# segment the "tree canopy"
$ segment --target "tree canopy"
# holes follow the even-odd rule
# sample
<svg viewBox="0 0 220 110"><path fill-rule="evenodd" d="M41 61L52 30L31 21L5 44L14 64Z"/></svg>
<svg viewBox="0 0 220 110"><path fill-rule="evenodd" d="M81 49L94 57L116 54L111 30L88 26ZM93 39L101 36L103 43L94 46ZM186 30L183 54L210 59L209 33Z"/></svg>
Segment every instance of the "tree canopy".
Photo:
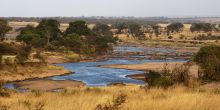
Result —
<svg viewBox="0 0 220 110"><path fill-rule="evenodd" d="M203 78L211 80L220 80L220 46L214 45L209 45L211 46L206 46L201 48L194 58L194 60L198 65L202 67L202 74L200 76Z"/></svg>
<svg viewBox="0 0 220 110"><path fill-rule="evenodd" d="M124 29L127 29L128 28L128 24L124 22L117 22L119 23L115 23L113 26L113 28L117 29L119 34L122 33L123 28Z"/></svg>
<svg viewBox="0 0 220 110"><path fill-rule="evenodd" d="M13 29L8 25L8 24L7 20L0 19L0 40L4 40L5 36L5 34L11 30Z"/></svg>
<svg viewBox="0 0 220 110"><path fill-rule="evenodd" d="M141 26L139 24L135 23L131 23L131 25L130 23L128 27L129 29L129 33L134 37L136 37L140 39L144 37L144 34L141 30Z"/></svg>
<svg viewBox="0 0 220 110"><path fill-rule="evenodd" d="M69 23L69 27L67 28L65 33L66 35L76 33L74 34L82 35L86 35L84 36L92 34L91 33L91 31L88 27L85 21L79 20L78 21L72 22Z"/></svg>
<svg viewBox="0 0 220 110"><path fill-rule="evenodd" d="M181 23L171 23L173 24L169 24L167 27L167 33L170 34L171 33L178 32L182 31L182 30L184 27L185 26Z"/></svg>
<svg viewBox="0 0 220 110"><path fill-rule="evenodd" d="M212 24L208 23L193 23L190 29L192 33L193 32L201 32L199 31L209 32L213 30L214 28L214 26Z"/></svg>
<svg viewBox="0 0 220 110"><path fill-rule="evenodd" d="M60 39L61 36L61 32L59 28L60 27L60 23L58 21L51 19L43 19L36 28L39 34L43 37L47 39L47 44L48 44L53 41L56 40Z"/></svg>

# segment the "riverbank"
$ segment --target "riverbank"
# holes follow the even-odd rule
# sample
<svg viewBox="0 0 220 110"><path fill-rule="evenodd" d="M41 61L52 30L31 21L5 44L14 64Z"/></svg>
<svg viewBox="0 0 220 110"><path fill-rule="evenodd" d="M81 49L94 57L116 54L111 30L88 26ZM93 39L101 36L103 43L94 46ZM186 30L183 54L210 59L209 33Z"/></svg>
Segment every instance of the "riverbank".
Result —
<svg viewBox="0 0 220 110"><path fill-rule="evenodd" d="M33 90L48 91L58 90L61 89L68 88L81 87L85 85L84 83L80 81L68 80L63 80L57 81L49 79L38 79L34 80L27 80L15 83L18 88L28 90Z"/></svg>
<svg viewBox="0 0 220 110"><path fill-rule="evenodd" d="M106 68L115 68L120 69L135 70L139 70L143 71L150 70L154 71L159 72L163 69L166 64L167 66L167 68L171 70L174 68L176 68L174 67L178 65L182 65L186 62L146 62L148 63L136 64L120 65L121 64L117 65L118 64L114 65L104 65L99 67ZM189 70L191 75L195 77L198 77L198 71L199 67L196 65L192 65ZM127 77L139 80L145 80L145 75L143 74L136 74L132 75L128 75L125 77Z"/></svg>
<svg viewBox="0 0 220 110"><path fill-rule="evenodd" d="M27 66L25 67L21 66L17 67L17 71L4 70L0 70L0 80L4 82L23 81L24 80L31 79L46 78L44 77L56 76L63 75L67 74L72 73L71 71L67 70L62 67L55 66L51 65L47 65L45 66L41 66L37 67Z"/></svg>

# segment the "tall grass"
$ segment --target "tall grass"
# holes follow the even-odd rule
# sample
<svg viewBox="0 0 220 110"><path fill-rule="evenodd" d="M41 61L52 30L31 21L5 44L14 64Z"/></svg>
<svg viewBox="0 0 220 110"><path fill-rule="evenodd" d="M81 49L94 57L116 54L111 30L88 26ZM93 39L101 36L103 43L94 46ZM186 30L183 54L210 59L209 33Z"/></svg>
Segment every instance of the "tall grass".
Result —
<svg viewBox="0 0 220 110"><path fill-rule="evenodd" d="M62 92L56 93L45 92L37 96L35 92L19 93L11 93L11 97L0 97L0 105L3 107L7 107L11 110L36 110L37 108L40 110L93 110L97 109L97 106L101 106L104 104L110 105L107 107L111 107L115 105L119 102L120 106L116 109L127 110L220 110L220 94L219 89L210 89L188 88L180 86L175 86L171 88L166 89L156 88L147 89L143 89L136 85L129 85L127 86L115 86L96 88L89 88L89 89L85 87L68 89ZM124 94L122 98L119 98L120 94Z"/></svg>

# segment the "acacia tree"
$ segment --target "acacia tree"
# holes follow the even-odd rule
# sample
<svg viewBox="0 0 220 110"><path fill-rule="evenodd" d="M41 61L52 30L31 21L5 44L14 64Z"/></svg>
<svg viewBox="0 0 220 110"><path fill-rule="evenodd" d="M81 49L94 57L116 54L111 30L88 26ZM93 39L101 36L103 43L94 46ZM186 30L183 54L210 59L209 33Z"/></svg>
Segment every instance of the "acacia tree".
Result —
<svg viewBox="0 0 220 110"><path fill-rule="evenodd" d="M173 23L167 26L167 35L169 35L171 33L178 32L182 31L182 30L184 27L185 26L181 23Z"/></svg>
<svg viewBox="0 0 220 110"><path fill-rule="evenodd" d="M128 25L124 22L119 22L121 23L116 23L112 26L118 30L117 32L120 33L118 34L122 33L123 28L124 29L127 29L128 27Z"/></svg>
<svg viewBox="0 0 220 110"><path fill-rule="evenodd" d="M4 40L5 36L5 34L11 30L13 29L9 26L7 21L2 19L0 19L0 39L1 41Z"/></svg>
<svg viewBox="0 0 220 110"><path fill-rule="evenodd" d="M156 24L155 25L151 25L152 29L153 29L156 36L157 38L160 34L160 26Z"/></svg>
<svg viewBox="0 0 220 110"><path fill-rule="evenodd" d="M190 29L191 32L201 32L202 31L207 32L211 32L214 28L215 26L209 23L193 23Z"/></svg>
<svg viewBox="0 0 220 110"><path fill-rule="evenodd" d="M202 69L202 73L199 74L200 78L211 80L218 80L219 82L220 78L220 46L214 45L209 45L211 46L206 46L201 48L197 54L195 55L194 60Z"/></svg>
<svg viewBox="0 0 220 110"><path fill-rule="evenodd" d="M81 35L85 35L86 36L91 34L91 31L88 27L85 21L79 20L78 21L72 22L69 23L69 26L66 30L65 35L72 34L74 33L77 34L81 36Z"/></svg>
<svg viewBox="0 0 220 110"><path fill-rule="evenodd" d="M141 26L139 24L135 23L131 23L131 25L130 23L128 27L129 29L129 33L134 37L136 37L140 39L144 37L144 34L141 30Z"/></svg>
<svg viewBox="0 0 220 110"><path fill-rule="evenodd" d="M47 42L47 38L42 36L38 30L31 26L26 26L28 27L23 28L21 32L20 31L20 36L19 34L16 38L17 41L21 41L26 43L27 44L32 46L36 48L41 48L45 46Z"/></svg>
<svg viewBox="0 0 220 110"><path fill-rule="evenodd" d="M92 32L93 30L94 35L93 35L86 39L88 39L91 45L92 43L95 46L96 50L96 52L100 53L107 52L110 48L111 50L111 46L110 44L114 43L118 40L117 39L116 37L113 37L113 33L110 31L110 27L108 25L104 24L98 24L93 28Z"/></svg>
<svg viewBox="0 0 220 110"><path fill-rule="evenodd" d="M60 27L60 23L58 21L51 19L43 19L36 28L37 30L40 34L42 36L47 38L47 44L51 44L49 43L54 40L59 40L61 37L61 32L59 28Z"/></svg>

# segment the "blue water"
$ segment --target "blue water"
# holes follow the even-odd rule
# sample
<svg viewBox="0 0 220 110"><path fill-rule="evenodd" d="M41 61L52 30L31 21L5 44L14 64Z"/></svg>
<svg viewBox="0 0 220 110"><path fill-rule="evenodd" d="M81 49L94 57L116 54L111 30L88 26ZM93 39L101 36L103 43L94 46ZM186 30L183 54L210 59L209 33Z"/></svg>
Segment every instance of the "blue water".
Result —
<svg viewBox="0 0 220 110"><path fill-rule="evenodd" d="M148 48L136 47L122 46L115 46L114 48L113 46L114 52L126 53L129 52L143 52L147 54L148 53L156 52L163 53L175 53L175 50L167 48Z"/></svg>
<svg viewBox="0 0 220 110"><path fill-rule="evenodd" d="M146 62L166 62L187 61L183 59L171 60L132 60L114 59L110 59L110 60L98 62L87 62L69 63L57 64L57 66L62 66L67 69L74 72L74 74L70 74L65 76L58 76L52 77L49 79L58 80L72 80L83 81L88 86L104 86L111 83L125 83L140 84L144 84L144 81L137 80L124 77L127 75L143 73L143 71L129 70L121 69L107 68L103 68L99 67L100 65L119 64L138 64Z"/></svg>

